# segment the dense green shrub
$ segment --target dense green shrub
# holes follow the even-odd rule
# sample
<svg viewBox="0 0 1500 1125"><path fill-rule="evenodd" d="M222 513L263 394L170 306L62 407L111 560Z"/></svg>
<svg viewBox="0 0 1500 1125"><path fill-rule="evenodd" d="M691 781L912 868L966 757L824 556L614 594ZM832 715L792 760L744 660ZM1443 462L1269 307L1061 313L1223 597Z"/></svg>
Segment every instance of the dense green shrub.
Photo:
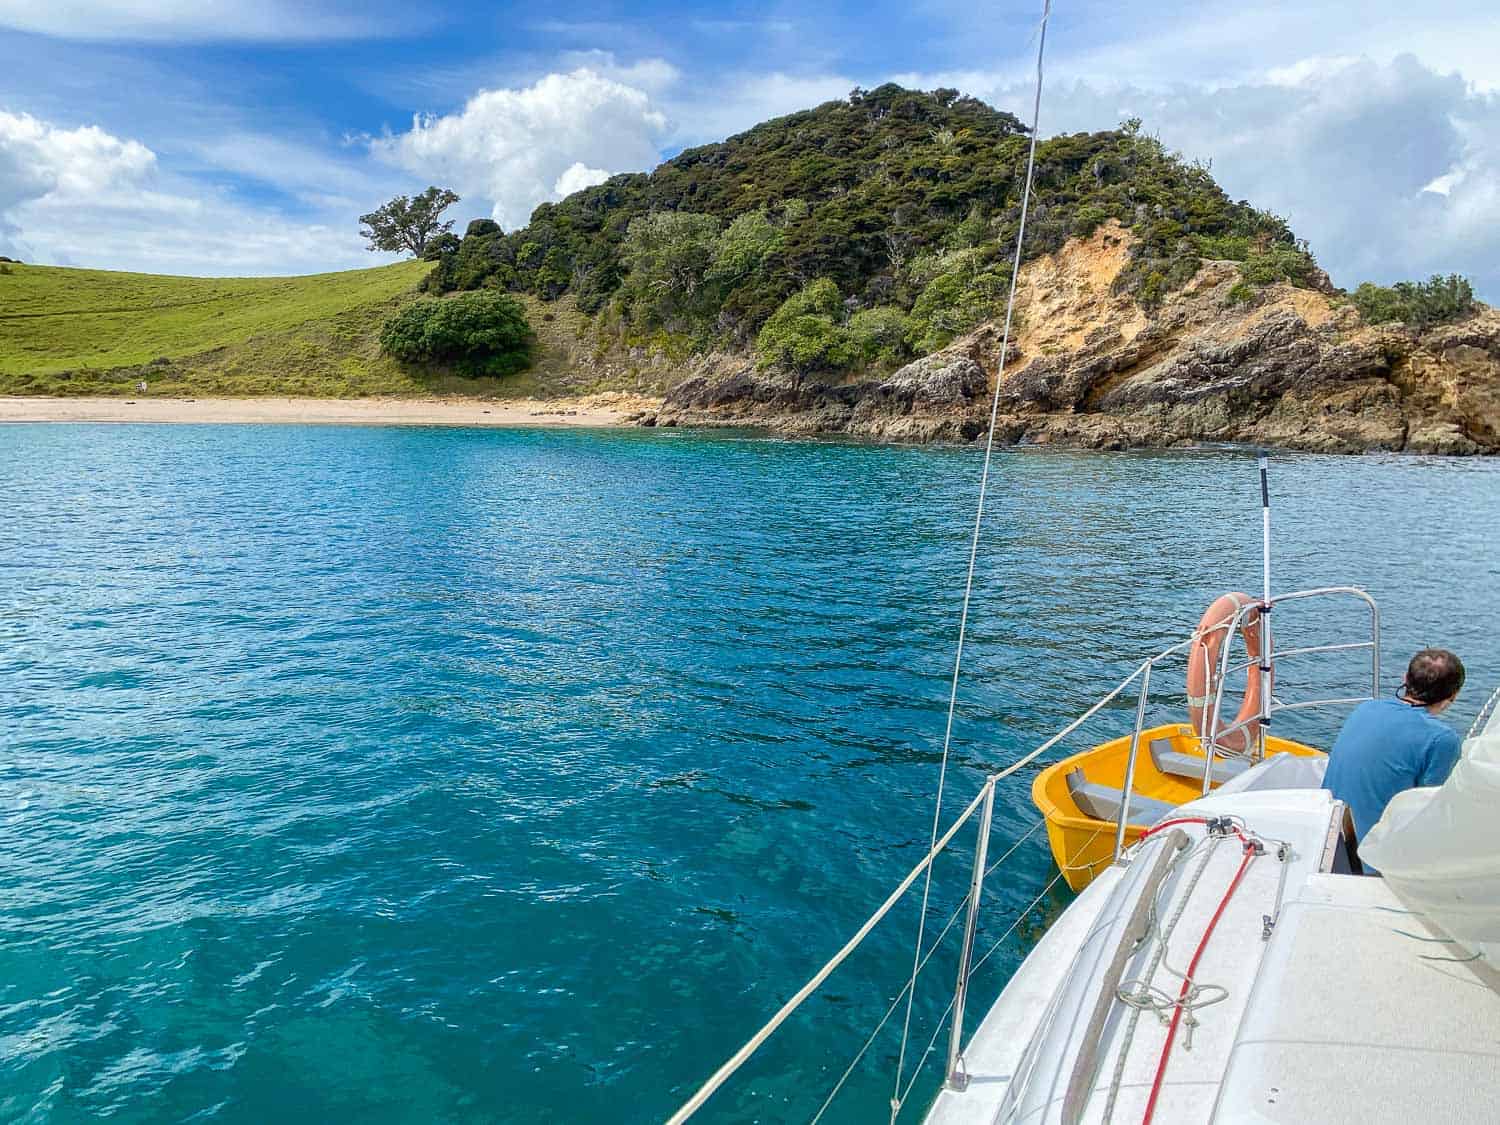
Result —
<svg viewBox="0 0 1500 1125"><path fill-rule="evenodd" d="M945 346L957 337L1003 309L1009 278L1009 266L994 266L979 270L967 265L937 275L924 287L914 303L910 314L907 341L917 354L927 354Z"/></svg>
<svg viewBox="0 0 1500 1125"><path fill-rule="evenodd" d="M852 359L861 364L878 363L893 367L910 357L907 341L909 326L907 314L901 309L893 306L878 306L853 313L846 325Z"/></svg>
<svg viewBox="0 0 1500 1125"><path fill-rule="evenodd" d="M1352 301L1366 323L1374 324L1400 321L1420 328L1461 319L1473 314L1477 307L1470 282L1458 274L1445 276L1435 274L1426 282L1399 282L1390 287L1380 286L1367 282L1360 285L1352 295Z"/></svg>
<svg viewBox="0 0 1500 1125"><path fill-rule="evenodd" d="M392 316L383 327L380 340L382 350L405 363L450 365L468 375L504 376L525 368L530 362L533 336L522 305L515 298L492 291L461 294L445 298L427 297L418 299Z"/></svg>
<svg viewBox="0 0 1500 1125"><path fill-rule="evenodd" d="M715 243L711 265L707 273L708 281L729 290L756 277L768 257L781 249L785 241L782 229L773 222L765 208L743 213L732 221Z"/></svg>
<svg viewBox="0 0 1500 1125"><path fill-rule="evenodd" d="M431 238L427 243L421 255L423 260L438 262L451 258L459 251L461 244L461 239L449 231L443 231Z"/></svg>
<svg viewBox="0 0 1500 1125"><path fill-rule="evenodd" d="M856 350L843 324L845 309L838 287L832 280L824 278L813 282L788 298L767 320L757 336L756 349L761 367L780 365L798 372L838 369L849 366L856 358Z"/></svg>
<svg viewBox="0 0 1500 1125"><path fill-rule="evenodd" d="M621 296L634 321L648 327L665 327L677 331L686 330L712 312L705 287L706 275L715 261L719 242L720 220L714 216L685 211L661 211L632 219L619 255L626 274Z"/></svg>
<svg viewBox="0 0 1500 1125"><path fill-rule="evenodd" d="M1279 244L1267 247L1263 250L1252 249L1240 268L1241 275L1248 284L1261 286L1283 281L1305 287L1311 282L1316 266L1310 255L1302 247Z"/></svg>

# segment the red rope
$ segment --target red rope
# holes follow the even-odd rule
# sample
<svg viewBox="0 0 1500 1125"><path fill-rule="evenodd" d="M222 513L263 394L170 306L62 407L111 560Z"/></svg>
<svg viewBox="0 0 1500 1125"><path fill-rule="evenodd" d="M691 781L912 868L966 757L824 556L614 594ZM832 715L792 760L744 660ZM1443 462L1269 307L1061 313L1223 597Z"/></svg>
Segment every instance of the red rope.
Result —
<svg viewBox="0 0 1500 1125"><path fill-rule="evenodd" d="M1148 1125L1152 1120L1164 1079L1169 1056L1183 1012L1182 1002L1186 999L1199 962L1220 919L1256 853L1254 845L1241 834L1241 839L1245 841L1245 852L1239 867L1203 934L1187 969L1161 1054L1143 1119L1141 1125ZM1173 822L1169 821L1156 827L1162 827Z"/></svg>
<svg viewBox="0 0 1500 1125"><path fill-rule="evenodd" d="M1142 834L1141 839L1145 839L1166 828L1176 825L1193 823L1194 824L1207 824L1207 818L1198 816L1178 817L1162 821L1151 827Z"/></svg>
<svg viewBox="0 0 1500 1125"><path fill-rule="evenodd" d="M1197 816L1177 817L1159 822L1144 832L1139 839L1143 840L1162 830L1176 825L1187 824L1209 824L1209 818ZM1248 847L1251 842L1245 832L1236 825L1230 823L1227 827Z"/></svg>

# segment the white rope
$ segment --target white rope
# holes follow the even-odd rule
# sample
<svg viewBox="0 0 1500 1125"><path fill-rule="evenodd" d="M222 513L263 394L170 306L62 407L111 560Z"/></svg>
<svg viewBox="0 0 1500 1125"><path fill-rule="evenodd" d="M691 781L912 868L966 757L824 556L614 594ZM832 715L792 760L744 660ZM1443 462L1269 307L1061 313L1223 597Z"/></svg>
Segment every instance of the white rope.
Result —
<svg viewBox="0 0 1500 1125"><path fill-rule="evenodd" d="M935 842L940 821L967 627L994 445L998 408L1008 354L1037 149L1046 31L1052 0L1043 0L1042 16L1039 24L1034 102L1027 165L1002 339L974 524L971 540L946 721L942 755L930 839ZM912 987L908 994L892 1100L892 1123L901 1103L901 1082L910 1027L917 969L921 956L931 883L931 869L929 865L925 878L913 958Z"/></svg>
<svg viewBox="0 0 1500 1125"><path fill-rule="evenodd" d="M1480 732L1489 716L1500 703L1500 688L1497 688L1482 706L1465 737L1470 738L1476 737Z"/></svg>
<svg viewBox="0 0 1500 1125"><path fill-rule="evenodd" d="M1188 1029L1197 1025L1195 1010L1226 1000L1229 994L1227 988L1212 984L1197 984L1173 968L1167 958L1168 944L1200 880L1223 837L1207 836L1187 854L1174 861L1174 866L1185 861L1201 848L1204 856L1178 897L1177 907L1164 928L1161 924L1160 901L1168 882L1163 881L1151 903L1150 924L1156 946L1144 977L1121 982L1115 991L1119 1001L1133 1010L1117 1059L1104 1118L1110 1120L1123 1077L1123 1071L1139 1015L1143 1011L1153 1012L1164 1025L1178 1007L1184 1011ZM1189 985L1186 992L1173 992L1151 983L1158 967Z"/></svg>
<svg viewBox="0 0 1500 1125"><path fill-rule="evenodd" d="M1177 908L1164 929L1159 927L1161 895L1169 880L1165 876L1151 900L1149 923L1151 932L1157 938L1151 959L1140 983L1147 988L1166 952L1166 945L1182 916L1198 880L1211 858L1212 852L1210 847L1180 898ZM1143 1008L1132 1004L1132 1008L1118 1052L1102 1120L1106 1125L1113 1120L1114 1110L1122 1084L1124 1070ZM1168 876L1185 862L1202 844L1201 840L1191 851L1178 853L1169 861ZM1131 985L1139 982L1131 981L1121 985L1116 993L1122 1001L1129 1004L1123 993Z"/></svg>

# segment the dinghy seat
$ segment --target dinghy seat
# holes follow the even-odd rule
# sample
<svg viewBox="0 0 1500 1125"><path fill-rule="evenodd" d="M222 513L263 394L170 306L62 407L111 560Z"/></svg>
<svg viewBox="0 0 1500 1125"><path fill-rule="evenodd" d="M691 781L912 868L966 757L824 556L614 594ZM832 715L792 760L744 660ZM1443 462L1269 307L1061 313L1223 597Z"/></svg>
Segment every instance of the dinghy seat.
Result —
<svg viewBox="0 0 1500 1125"><path fill-rule="evenodd" d="M1180 777L1201 782L1204 762L1202 757L1174 750L1172 740L1164 738L1149 741L1149 751L1155 767L1161 774ZM1216 757L1211 768L1212 784L1221 784L1241 774L1252 764L1248 759Z"/></svg>
<svg viewBox="0 0 1500 1125"><path fill-rule="evenodd" d="M1120 788L1089 782L1081 767L1068 772L1065 778L1071 796L1076 806L1084 815L1100 820L1117 823L1123 799L1123 792ZM1131 798L1127 823L1150 826L1165 818L1174 811L1176 806L1166 802L1135 794Z"/></svg>

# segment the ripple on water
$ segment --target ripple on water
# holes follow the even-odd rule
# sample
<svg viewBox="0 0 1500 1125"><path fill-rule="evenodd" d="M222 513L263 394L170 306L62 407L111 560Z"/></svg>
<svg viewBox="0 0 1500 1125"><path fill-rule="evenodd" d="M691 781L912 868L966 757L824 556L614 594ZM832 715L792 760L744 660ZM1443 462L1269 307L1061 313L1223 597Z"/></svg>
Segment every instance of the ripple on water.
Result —
<svg viewBox="0 0 1500 1125"><path fill-rule="evenodd" d="M658 1120L844 939L926 846L978 461L973 451L897 449L724 435L247 427L6 427L0 464L0 743L0 1119L117 1121ZM954 809L983 775L1060 726L1144 653L1176 639L1217 592L1257 583L1259 526L1252 464L1242 455L1005 454L998 458L955 731ZM1495 681L1500 642L1468 606L1494 603L1500 578L1486 531L1500 525L1500 473L1488 462L1290 458L1277 462L1278 587L1357 579L1384 600L1389 677L1408 648L1441 641L1464 653L1476 686ZM915 907L893 918L715 1106L724 1120L808 1116L905 977ZM1036 894L1050 867L1044 844L1033 836L986 895L990 934ZM884 1040L836 1110L848 1122L884 1112L894 1040ZM995 834L1007 846L1031 824L1026 775L999 793ZM937 866L932 917L941 925L963 892L963 849ZM915 1013L920 1044L948 999L941 955ZM994 994L1023 947L1012 940L981 974L981 1002ZM1100 735L1125 729L1133 702L1101 716ZM1301 734L1326 738L1331 720L1305 716ZM1327 629L1331 616L1312 612L1297 627Z"/></svg>

